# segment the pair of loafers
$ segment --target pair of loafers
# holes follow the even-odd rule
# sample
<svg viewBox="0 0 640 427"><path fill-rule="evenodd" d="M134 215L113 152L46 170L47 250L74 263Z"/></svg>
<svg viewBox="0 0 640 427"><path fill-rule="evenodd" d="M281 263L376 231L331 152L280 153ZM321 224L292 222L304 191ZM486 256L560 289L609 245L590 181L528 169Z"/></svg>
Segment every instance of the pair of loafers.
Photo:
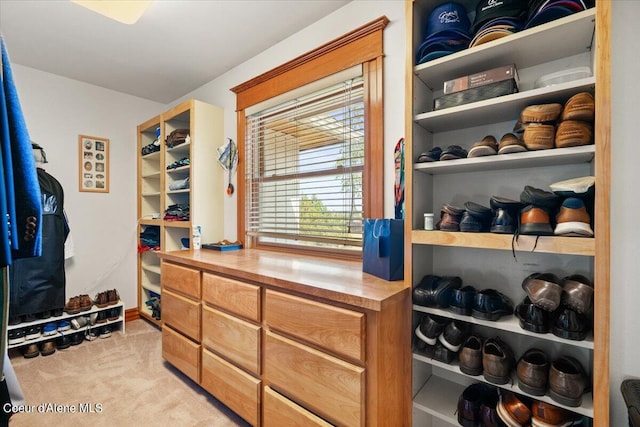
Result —
<svg viewBox="0 0 640 427"><path fill-rule="evenodd" d="M493 211L489 208L474 202L468 201L464 205L465 209L461 218L459 227L461 232L489 232L490 227L493 216Z"/></svg>
<svg viewBox="0 0 640 427"><path fill-rule="evenodd" d="M491 338L485 339L480 335L476 334L472 334L467 337L462 346L459 353L459 367L462 372L468 375L477 376L482 374L487 381L496 384L505 384L511 380L511 372L515 363L514 353L509 345L496 336Z"/></svg>
<svg viewBox="0 0 640 427"><path fill-rule="evenodd" d="M462 286L462 280L458 277L442 277L429 275L413 290L413 302L419 305L434 307L445 308L457 314L472 316L479 319L493 321L498 321L501 317L513 314L513 303L507 296L494 289L477 290L471 285Z"/></svg>
<svg viewBox="0 0 640 427"><path fill-rule="evenodd" d="M579 341L585 339L587 334L591 329L591 322L587 316L572 309L566 306L562 306L554 312L550 312L532 303L529 297L525 297L523 301L515 307L515 314L518 319L521 328L531 332L543 334L551 332L558 337L566 339Z"/></svg>
<svg viewBox="0 0 640 427"><path fill-rule="evenodd" d="M582 275L576 274L560 279L552 273L534 273L525 278L522 284L522 288L526 292L532 303L548 311L554 311L559 307L561 303L579 313L584 313L591 309L593 298L593 286L589 279Z"/></svg>

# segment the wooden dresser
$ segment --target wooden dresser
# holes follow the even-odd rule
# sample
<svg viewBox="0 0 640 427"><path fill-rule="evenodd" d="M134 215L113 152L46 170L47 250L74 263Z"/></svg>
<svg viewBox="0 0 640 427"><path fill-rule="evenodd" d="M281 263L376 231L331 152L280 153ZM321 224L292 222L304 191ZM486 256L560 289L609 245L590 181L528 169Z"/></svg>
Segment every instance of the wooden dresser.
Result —
<svg viewBox="0 0 640 427"><path fill-rule="evenodd" d="M410 422L411 400L410 390L411 370L410 337L411 313L410 290L402 281L388 282L362 272L360 263L254 250L223 252L201 250L162 253L162 276L163 357L253 426L408 426Z"/></svg>

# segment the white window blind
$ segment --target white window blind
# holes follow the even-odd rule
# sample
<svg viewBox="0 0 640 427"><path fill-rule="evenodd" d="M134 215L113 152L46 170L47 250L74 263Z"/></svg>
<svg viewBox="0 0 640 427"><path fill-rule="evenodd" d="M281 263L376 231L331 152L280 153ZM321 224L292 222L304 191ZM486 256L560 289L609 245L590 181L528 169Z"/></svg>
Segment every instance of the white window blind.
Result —
<svg viewBox="0 0 640 427"><path fill-rule="evenodd" d="M308 246L360 251L362 242L362 178L364 166L364 124L363 78L359 76L246 116L246 222L248 235L267 245Z"/></svg>

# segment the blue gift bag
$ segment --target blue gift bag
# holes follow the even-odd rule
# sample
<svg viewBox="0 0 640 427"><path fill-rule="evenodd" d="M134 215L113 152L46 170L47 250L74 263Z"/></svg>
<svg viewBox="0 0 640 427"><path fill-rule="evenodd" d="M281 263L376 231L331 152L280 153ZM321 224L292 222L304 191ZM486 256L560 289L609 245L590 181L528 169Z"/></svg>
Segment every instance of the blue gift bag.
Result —
<svg viewBox="0 0 640 427"><path fill-rule="evenodd" d="M363 271L390 281L404 279L404 221L399 219L364 219L364 226L363 249Z"/></svg>

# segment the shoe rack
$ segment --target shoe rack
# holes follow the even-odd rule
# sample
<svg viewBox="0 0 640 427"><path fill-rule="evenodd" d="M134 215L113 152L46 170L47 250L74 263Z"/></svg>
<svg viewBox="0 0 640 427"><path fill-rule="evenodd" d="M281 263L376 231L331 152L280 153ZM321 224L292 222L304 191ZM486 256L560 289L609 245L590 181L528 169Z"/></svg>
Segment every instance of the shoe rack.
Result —
<svg viewBox="0 0 640 427"><path fill-rule="evenodd" d="M148 120L137 127L138 185L138 235L151 227L157 228L160 241L159 247L138 252L138 309L141 316L158 325L162 323L148 302L161 297L161 263L156 251L173 251L193 247L192 226L201 226L201 239L203 243L219 241L223 238L223 216L222 209L224 193L223 183L224 177L222 168L218 165L216 148L223 145L223 109L195 100L188 100ZM170 205L189 205L190 215L188 221L169 221L164 219L164 213ZM176 129L189 129L189 140L169 148L165 143L166 138ZM189 178L189 188L170 190L171 184ZM160 150L143 154L143 148L149 145L159 139ZM185 158L189 158L189 164L166 168Z"/></svg>
<svg viewBox="0 0 640 427"><path fill-rule="evenodd" d="M90 330L97 332L101 327L108 326L114 331L119 330L124 334L125 332L124 309L124 304L121 300L116 303L101 308L94 305L88 310L73 314L69 314L65 312L60 316L54 316L44 319L39 319L28 322L24 322L14 325L9 325L7 329L8 333L12 331L34 327L39 328L41 332L39 337L22 341L14 344L8 344L8 349L17 348L41 342L55 340L60 337L66 335L72 335L78 333L84 333ZM57 330L52 334L48 335L44 335L42 331L45 325L49 323L53 323L57 324L62 321L71 321L74 319L95 315L96 319L101 316L100 313L104 313L105 317L110 310L118 310L118 317L114 320L109 320L107 318L104 322L83 326L78 329L71 328L63 331Z"/></svg>
<svg viewBox="0 0 640 427"><path fill-rule="evenodd" d="M545 350L552 361L562 355L570 355L582 362L594 389L583 395L582 405L578 407L563 406L546 395L529 397L556 405L593 420L594 425L609 425L609 278L609 222L608 211L609 165L608 27L605 23L610 5L599 1L596 7L469 49L415 66L416 47L424 40L424 20L443 0L408 0L406 4L406 167L405 276L415 288L425 275L456 276L477 289L496 289L509 297L515 306L526 296L520 284L531 273L553 272L562 277L581 273L594 281L594 330L582 342L563 339L551 334L534 334L521 328L515 315L495 321L486 321L440 309L413 305L412 321L414 331L423 313L428 313L472 324L473 330L487 338L498 336L510 345L517 361L528 349L536 347ZM518 200L525 184L549 191L549 185L555 182L588 175L596 176L595 237L520 236L514 244L511 235L423 230L424 213L434 213L434 223L438 221L441 207L447 203L462 207L468 200L488 207L492 195ZM437 146L459 145L467 150L486 135L501 136L512 131L522 109L529 105L557 102L564 104L571 96L580 92L596 93L595 145L422 163L415 162L419 155ZM444 364L412 350L413 425L458 425L456 406L460 394L469 384L486 381L482 377L463 374L456 363ZM433 110L434 98L441 96L444 81L507 64L515 64L520 78L520 91L514 94L439 110ZM534 81L543 75L578 66L589 66L595 76L535 89ZM527 396L518 386L514 368L512 382L499 387ZM475 10L476 1L462 0L468 10Z"/></svg>

